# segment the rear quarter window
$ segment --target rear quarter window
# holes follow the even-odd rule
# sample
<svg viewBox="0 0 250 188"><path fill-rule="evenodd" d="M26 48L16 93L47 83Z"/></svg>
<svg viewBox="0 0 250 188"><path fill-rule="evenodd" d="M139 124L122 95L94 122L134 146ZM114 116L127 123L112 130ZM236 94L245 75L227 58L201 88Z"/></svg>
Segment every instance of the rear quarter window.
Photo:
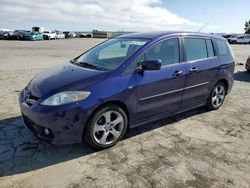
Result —
<svg viewBox="0 0 250 188"><path fill-rule="evenodd" d="M214 57L214 51L212 41L210 39L206 39L206 43L208 56L210 59L210 57Z"/></svg>
<svg viewBox="0 0 250 188"><path fill-rule="evenodd" d="M219 55L226 55L230 54L230 52L227 42L223 40L216 40L217 48L218 46L218 51Z"/></svg>

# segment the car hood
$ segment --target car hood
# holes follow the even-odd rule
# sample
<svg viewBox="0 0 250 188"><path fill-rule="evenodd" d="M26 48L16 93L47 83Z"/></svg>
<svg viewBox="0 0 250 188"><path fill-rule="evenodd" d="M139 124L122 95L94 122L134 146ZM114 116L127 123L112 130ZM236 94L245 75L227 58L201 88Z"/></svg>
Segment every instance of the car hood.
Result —
<svg viewBox="0 0 250 188"><path fill-rule="evenodd" d="M63 91L75 90L79 90L83 89L88 86L89 86L98 81L103 79L107 76L108 72L95 70L84 68L69 63L67 64L48 69L42 72L33 78L27 86L27 89L30 91L32 95L40 98L45 96L50 95Z"/></svg>

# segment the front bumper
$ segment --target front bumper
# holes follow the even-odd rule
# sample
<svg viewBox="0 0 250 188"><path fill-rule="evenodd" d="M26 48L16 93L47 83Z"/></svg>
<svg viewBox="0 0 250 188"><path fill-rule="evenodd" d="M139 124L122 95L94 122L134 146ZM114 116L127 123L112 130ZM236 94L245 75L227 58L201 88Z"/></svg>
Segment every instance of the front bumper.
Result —
<svg viewBox="0 0 250 188"><path fill-rule="evenodd" d="M29 129L36 136L41 139L57 145L63 144L67 144L80 143L82 140L82 135L86 122L88 118L88 109L85 109L78 105L70 105L59 108L51 109L54 107L45 107L38 105L33 105L26 101L21 93L19 99L20 109L25 127ZM49 132L49 134L46 134L46 131Z"/></svg>

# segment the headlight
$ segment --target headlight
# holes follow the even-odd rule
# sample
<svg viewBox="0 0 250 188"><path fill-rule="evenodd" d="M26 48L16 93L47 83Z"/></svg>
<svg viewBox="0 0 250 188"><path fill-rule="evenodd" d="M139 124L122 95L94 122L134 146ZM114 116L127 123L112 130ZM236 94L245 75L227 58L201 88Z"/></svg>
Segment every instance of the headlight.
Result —
<svg viewBox="0 0 250 188"><path fill-rule="evenodd" d="M56 106L73 102L76 102L87 98L91 93L92 92L86 91L64 91L51 96L46 99L42 102L40 103L41 105L52 106Z"/></svg>

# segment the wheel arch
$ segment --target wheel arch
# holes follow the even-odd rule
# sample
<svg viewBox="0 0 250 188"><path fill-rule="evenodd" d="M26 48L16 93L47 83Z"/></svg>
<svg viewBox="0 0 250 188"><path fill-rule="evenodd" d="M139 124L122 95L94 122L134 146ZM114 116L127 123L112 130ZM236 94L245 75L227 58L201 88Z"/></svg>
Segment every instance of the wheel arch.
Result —
<svg viewBox="0 0 250 188"><path fill-rule="evenodd" d="M221 79L219 80L218 80L216 84L219 82L222 82L226 87L226 96L228 94L229 84L229 82L225 79Z"/></svg>
<svg viewBox="0 0 250 188"><path fill-rule="evenodd" d="M116 105L123 109L127 116L127 117L129 121L129 113L128 108L126 104L120 101L116 100L111 100L113 101L108 101L103 103L96 108L95 109L91 114L92 114L104 106L111 105Z"/></svg>

